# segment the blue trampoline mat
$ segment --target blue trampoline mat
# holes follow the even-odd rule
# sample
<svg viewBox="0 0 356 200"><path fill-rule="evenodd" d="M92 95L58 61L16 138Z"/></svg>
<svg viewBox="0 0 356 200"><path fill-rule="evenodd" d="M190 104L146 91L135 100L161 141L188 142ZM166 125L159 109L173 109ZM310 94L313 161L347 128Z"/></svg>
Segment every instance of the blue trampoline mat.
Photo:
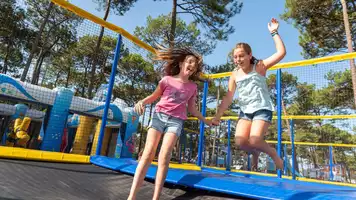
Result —
<svg viewBox="0 0 356 200"><path fill-rule="evenodd" d="M203 168L201 171L197 171L178 169L169 169L167 175L166 182L189 187L217 192L244 197L260 199L310 199L314 200L335 199L341 200L352 199L356 199L356 188L344 186L331 185L329 184L315 183L283 179L267 176L254 175L248 174ZM92 164L124 173L134 174L137 166L137 161L130 159L122 159L110 158L102 156L92 156L90 160ZM145 178L154 179L157 170L157 166L151 165L148 170Z"/></svg>

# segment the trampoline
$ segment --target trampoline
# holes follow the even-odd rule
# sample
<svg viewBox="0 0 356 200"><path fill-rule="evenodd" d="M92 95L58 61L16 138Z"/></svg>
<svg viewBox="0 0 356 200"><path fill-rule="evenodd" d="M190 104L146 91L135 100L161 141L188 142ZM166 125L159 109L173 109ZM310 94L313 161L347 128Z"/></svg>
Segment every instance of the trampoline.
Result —
<svg viewBox="0 0 356 200"><path fill-rule="evenodd" d="M245 198L262 199L311 199L315 200L328 199L337 199L339 200L356 199L356 191L355 187L343 186L321 183L316 183L284 179L274 177L234 172L205 168L200 169L202 170L188 170L183 164L181 170L179 167L171 168L168 171L166 182L183 186L210 191L217 192L224 194L233 195ZM118 159L101 156L92 156L89 161L96 165L129 174L134 174L135 170L137 166L137 162L131 159ZM145 178L154 179L156 173L157 167L153 165L150 166Z"/></svg>
<svg viewBox="0 0 356 200"><path fill-rule="evenodd" d="M75 164L28 161L20 160L0 159L0 199L13 200L22 200L57 199L80 200L125 199L128 197L133 178L132 176L106 169L94 165L86 164ZM174 185L170 184L166 184L162 192L161 199L203 199L207 200L226 199L239 199L232 196ZM155 184L149 181L145 181L136 199L152 199Z"/></svg>

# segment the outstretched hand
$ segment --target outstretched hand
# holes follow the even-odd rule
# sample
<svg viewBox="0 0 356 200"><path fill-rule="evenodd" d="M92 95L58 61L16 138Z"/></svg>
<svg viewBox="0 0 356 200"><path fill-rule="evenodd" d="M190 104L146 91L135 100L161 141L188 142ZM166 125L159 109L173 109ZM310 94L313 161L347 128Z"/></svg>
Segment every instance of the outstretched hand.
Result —
<svg viewBox="0 0 356 200"><path fill-rule="evenodd" d="M136 103L134 107L134 111L140 115L142 115L144 111L144 106L142 101L140 101Z"/></svg>
<svg viewBox="0 0 356 200"><path fill-rule="evenodd" d="M211 121L212 121L212 125L216 126L220 124L220 120L214 117Z"/></svg>
<svg viewBox="0 0 356 200"><path fill-rule="evenodd" d="M206 120L208 119L204 120L204 123L209 126L210 126L214 125L212 124L212 120Z"/></svg>
<svg viewBox="0 0 356 200"><path fill-rule="evenodd" d="M278 19L272 18L270 22L268 24L268 28L271 33L278 30L279 26L279 22L276 20Z"/></svg>

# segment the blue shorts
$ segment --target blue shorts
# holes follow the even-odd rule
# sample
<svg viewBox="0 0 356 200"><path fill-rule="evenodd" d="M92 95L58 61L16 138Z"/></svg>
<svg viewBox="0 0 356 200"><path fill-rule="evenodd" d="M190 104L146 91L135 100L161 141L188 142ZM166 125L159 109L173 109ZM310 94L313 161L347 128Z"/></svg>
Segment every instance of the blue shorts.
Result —
<svg viewBox="0 0 356 200"><path fill-rule="evenodd" d="M272 111L263 109L264 110L259 110L251 114L245 113L241 111L240 110L239 119L244 119L250 121L258 120L262 120L267 122L272 123Z"/></svg>
<svg viewBox="0 0 356 200"><path fill-rule="evenodd" d="M158 131L162 133L168 133L166 132L174 133L178 136L176 137L180 137L182 131L183 125L184 120L179 118L173 117L164 113L160 113L154 112L152 119L149 125L149 128L153 128Z"/></svg>

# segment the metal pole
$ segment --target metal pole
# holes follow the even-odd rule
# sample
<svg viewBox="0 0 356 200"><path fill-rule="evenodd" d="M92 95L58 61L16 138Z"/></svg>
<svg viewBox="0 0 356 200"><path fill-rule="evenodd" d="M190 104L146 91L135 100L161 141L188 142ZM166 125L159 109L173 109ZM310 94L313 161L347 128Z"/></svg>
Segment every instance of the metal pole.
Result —
<svg viewBox="0 0 356 200"><path fill-rule="evenodd" d="M201 121L200 124L200 134L199 138L198 155L198 166L202 167L202 157L204 146L204 126L205 128L204 122ZM206 114L206 105L208 89L208 82L206 81L205 80L204 84L202 104L202 114L205 118Z"/></svg>
<svg viewBox="0 0 356 200"><path fill-rule="evenodd" d="M100 155L102 145L102 141L104 136L105 129L107 118L109 108L111 99L112 92L115 80L116 71L120 55L120 50L122 38L121 33L118 38L115 50L114 59L114 61L112 67L109 83L108 92L106 98L104 110L104 113L102 117L102 122L98 139L98 143L96 151L96 155Z"/></svg>
<svg viewBox="0 0 356 200"><path fill-rule="evenodd" d="M231 170L231 162L230 164L231 158L230 159L231 149L230 141L231 129L231 121L229 118L228 123L228 128L227 132L228 140L227 139L228 143L227 156L227 163L226 170L229 171Z"/></svg>
<svg viewBox="0 0 356 200"><path fill-rule="evenodd" d="M332 181L333 181L334 177L333 176L333 151L332 153L333 149L332 146L329 146L329 180Z"/></svg>
<svg viewBox="0 0 356 200"><path fill-rule="evenodd" d="M292 120L290 120L290 124L291 136L292 154L292 179L294 180L296 179L296 175L295 170L296 169L295 162L295 152L294 137L294 121Z"/></svg>
<svg viewBox="0 0 356 200"><path fill-rule="evenodd" d="M284 146L284 175L285 175L289 174L287 172L288 168L286 167L288 167L287 163L288 165L287 149L287 145L285 143Z"/></svg>
<svg viewBox="0 0 356 200"><path fill-rule="evenodd" d="M282 112L282 103L281 105L282 100L281 79L282 73L281 69L278 69L277 72L277 110L277 129L278 137L277 152L279 157L281 157L281 153L282 145L281 141L282 139L282 118L281 120ZM279 178L281 178L282 174L281 175L281 170L277 170L278 179Z"/></svg>
<svg viewBox="0 0 356 200"><path fill-rule="evenodd" d="M192 146L193 140L193 134L190 134L190 146L189 159L189 163L191 161L193 149L192 148L193 144Z"/></svg>

